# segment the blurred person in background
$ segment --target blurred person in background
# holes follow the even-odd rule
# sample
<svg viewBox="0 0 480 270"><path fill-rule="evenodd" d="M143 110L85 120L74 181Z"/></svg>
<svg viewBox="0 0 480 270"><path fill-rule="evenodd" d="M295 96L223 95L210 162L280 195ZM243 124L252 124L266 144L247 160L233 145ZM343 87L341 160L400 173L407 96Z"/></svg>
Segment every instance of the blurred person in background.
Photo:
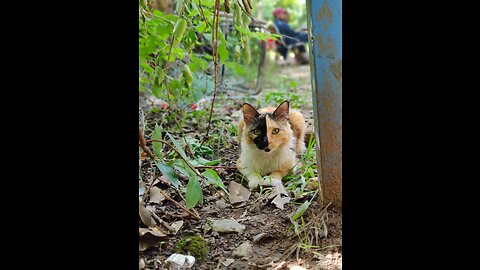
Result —
<svg viewBox="0 0 480 270"><path fill-rule="evenodd" d="M306 52L305 44L307 43L308 37L308 33L305 31L296 31L292 29L289 23L290 19L290 16L287 10L279 7L275 9L272 13L274 20L275 32L282 35L282 42L277 43L277 51L281 54L285 60L289 51L290 50L294 51L296 62L302 65L309 64L308 56Z"/></svg>

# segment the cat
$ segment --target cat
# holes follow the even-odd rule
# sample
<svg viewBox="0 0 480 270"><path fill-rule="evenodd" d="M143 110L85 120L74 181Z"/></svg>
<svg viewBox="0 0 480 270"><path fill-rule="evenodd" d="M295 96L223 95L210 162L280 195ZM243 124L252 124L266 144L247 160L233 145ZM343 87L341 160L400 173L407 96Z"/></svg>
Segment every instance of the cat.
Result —
<svg viewBox="0 0 480 270"><path fill-rule="evenodd" d="M293 110L289 110L289 101L283 101L277 108L271 107L262 108L258 110L248 103L242 104L242 110L243 116L240 120L238 126L238 132L241 151L239 159L237 161L237 169L247 178L249 187L252 191L260 185L265 186L281 186L283 189L282 178L288 174L289 170L293 168L297 161L297 157L301 155L305 150L304 137L306 124L304 116L300 112ZM265 180L262 176L270 176L270 179Z"/></svg>

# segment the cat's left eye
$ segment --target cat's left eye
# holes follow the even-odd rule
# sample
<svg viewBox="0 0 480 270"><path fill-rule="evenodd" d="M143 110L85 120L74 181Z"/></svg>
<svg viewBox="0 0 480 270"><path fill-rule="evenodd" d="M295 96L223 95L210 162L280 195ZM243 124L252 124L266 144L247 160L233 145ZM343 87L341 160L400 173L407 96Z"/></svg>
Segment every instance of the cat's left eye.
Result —
<svg viewBox="0 0 480 270"><path fill-rule="evenodd" d="M272 134L275 134L273 135L278 134L279 130L278 128L275 128L272 130Z"/></svg>

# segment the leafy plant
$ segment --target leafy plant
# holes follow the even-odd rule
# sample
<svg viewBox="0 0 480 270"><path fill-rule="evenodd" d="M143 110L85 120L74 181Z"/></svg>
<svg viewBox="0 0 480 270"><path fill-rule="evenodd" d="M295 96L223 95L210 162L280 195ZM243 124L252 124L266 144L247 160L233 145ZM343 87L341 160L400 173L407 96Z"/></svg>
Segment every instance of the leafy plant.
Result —
<svg viewBox="0 0 480 270"><path fill-rule="evenodd" d="M233 17L234 31L228 33L228 39L223 27L219 27L226 19L217 15L220 8L215 0L177 0L174 15L150 8L147 1L139 0L139 92L146 92L163 101L166 106L159 108L154 106L151 113L171 112L165 113L160 123L156 123L154 129L143 129L150 132L152 152L155 158L154 165L176 189L184 190L178 174L182 174L188 178L185 200L189 209L203 202L202 185L211 185L221 189L228 195L223 183L214 170L206 170L201 174L195 166L213 166L222 161L214 153L213 144L205 144L194 137L182 136L180 141L171 134L183 134L182 126L187 119L195 118L199 128L203 128L207 123L207 136L212 120L212 111L208 112L208 108L213 108L218 83L219 65L224 63L234 73L245 75L248 65L252 64L252 55L251 40L263 40L276 37L269 34L252 32L249 27L250 18L244 11L242 1L234 0L230 2L230 13ZM214 130L212 138L216 141L217 151L225 143L222 138L229 128L230 132L237 133L236 129L222 125L220 129ZM213 94L213 99L207 99ZM204 100L204 104L199 103Z"/></svg>
<svg viewBox="0 0 480 270"><path fill-rule="evenodd" d="M289 173L289 174L283 178L286 182L286 190L293 191L295 195L295 199L299 199L310 195L314 193L318 190L318 182L312 181L317 178L318 173L317 168L315 147L315 140L313 134L309 137L309 141L307 147L304 153L295 167ZM314 186L307 191L307 186Z"/></svg>

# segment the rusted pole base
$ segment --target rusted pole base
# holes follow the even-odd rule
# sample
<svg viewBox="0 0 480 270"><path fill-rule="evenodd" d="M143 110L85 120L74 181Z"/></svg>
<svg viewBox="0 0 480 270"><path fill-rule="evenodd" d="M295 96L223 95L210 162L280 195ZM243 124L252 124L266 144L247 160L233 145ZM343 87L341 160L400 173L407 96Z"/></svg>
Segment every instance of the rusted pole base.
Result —
<svg viewBox="0 0 480 270"><path fill-rule="evenodd" d="M319 169L319 179L321 190L320 200L325 204L331 203L335 206L342 208L342 23L342 0L307 0L307 14L312 81L312 90L317 158Z"/></svg>

